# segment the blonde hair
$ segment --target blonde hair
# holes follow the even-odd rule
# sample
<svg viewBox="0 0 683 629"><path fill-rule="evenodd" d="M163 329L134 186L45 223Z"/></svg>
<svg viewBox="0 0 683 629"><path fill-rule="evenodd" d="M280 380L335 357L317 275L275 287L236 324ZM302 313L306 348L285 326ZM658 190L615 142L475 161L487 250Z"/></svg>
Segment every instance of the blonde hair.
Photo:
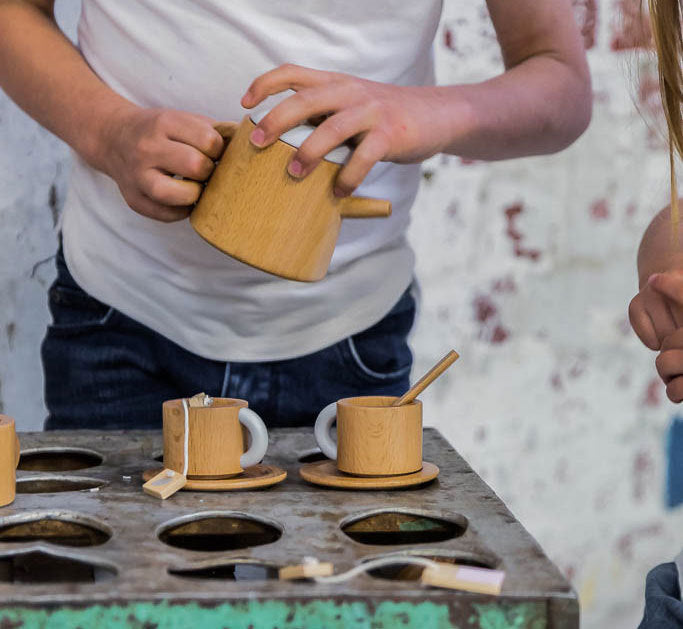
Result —
<svg viewBox="0 0 683 629"><path fill-rule="evenodd" d="M671 186L671 204L672 234L675 244L678 244L678 230L679 214L677 186L674 163L674 152L683 157L683 124L681 116L683 73L681 66L683 59L683 50L681 30L681 9L680 0L648 0L652 31L658 59L658 66L660 93L668 127Z"/></svg>
<svg viewBox="0 0 683 629"><path fill-rule="evenodd" d="M660 93L666 117L671 147L683 156L683 126L681 116L683 77L681 66L683 59L683 51L681 31L681 9L680 0L648 0L653 36L659 62L659 73Z"/></svg>

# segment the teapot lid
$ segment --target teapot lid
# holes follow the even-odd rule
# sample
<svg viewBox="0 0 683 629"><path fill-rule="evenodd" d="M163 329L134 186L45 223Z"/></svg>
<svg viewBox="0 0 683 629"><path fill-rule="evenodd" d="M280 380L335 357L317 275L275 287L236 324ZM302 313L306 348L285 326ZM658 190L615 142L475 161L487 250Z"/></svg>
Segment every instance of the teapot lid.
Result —
<svg viewBox="0 0 683 629"><path fill-rule="evenodd" d="M316 128L314 125L306 124L301 124L287 131L280 136L280 140L294 147L300 147L306 139ZM352 149L345 145L340 145L325 155L326 160L340 164L345 163L350 155ZM250 113L250 119L257 125L269 112L269 110Z"/></svg>

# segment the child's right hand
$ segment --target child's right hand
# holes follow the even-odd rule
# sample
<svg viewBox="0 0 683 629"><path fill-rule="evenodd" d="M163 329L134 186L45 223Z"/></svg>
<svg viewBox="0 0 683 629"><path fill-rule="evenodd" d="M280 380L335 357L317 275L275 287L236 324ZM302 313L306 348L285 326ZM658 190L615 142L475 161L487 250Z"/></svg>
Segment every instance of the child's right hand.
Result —
<svg viewBox="0 0 683 629"><path fill-rule="evenodd" d="M103 129L103 137L93 165L114 179L124 199L133 210L147 217L164 222L172 222L186 218L202 190L200 183L208 178L214 167L213 160L219 157L223 148L223 137L213 128L214 121L204 116L176 110L147 108L133 105L117 112ZM182 176L184 180L176 179L174 175Z"/></svg>

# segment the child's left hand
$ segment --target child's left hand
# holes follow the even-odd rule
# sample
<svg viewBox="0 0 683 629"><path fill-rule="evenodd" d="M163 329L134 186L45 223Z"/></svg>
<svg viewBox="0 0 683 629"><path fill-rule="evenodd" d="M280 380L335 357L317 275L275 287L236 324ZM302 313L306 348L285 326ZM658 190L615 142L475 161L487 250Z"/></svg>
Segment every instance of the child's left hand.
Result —
<svg viewBox="0 0 683 629"><path fill-rule="evenodd" d="M655 363L658 373L665 384L667 397L674 403L680 403L683 399L683 328L678 328L677 330L665 338L661 346L661 351L657 357Z"/></svg>
<svg viewBox="0 0 683 629"><path fill-rule="evenodd" d="M633 301L630 310L632 325L643 341L651 348L657 336L661 335L656 342L660 352L656 359L655 364L659 375L666 386L667 397L673 402L678 403L683 401L683 270L672 270L651 275L648 279L647 283ZM650 333L649 344L645 340ZM636 301L638 296L642 296L641 301ZM663 333L667 329L671 330L667 333Z"/></svg>
<svg viewBox="0 0 683 629"><path fill-rule="evenodd" d="M651 275L647 281L643 283L639 292L632 300L629 306L629 318L632 327L644 345L653 350L659 350L663 340L678 328L683 326L683 271L668 271Z"/></svg>

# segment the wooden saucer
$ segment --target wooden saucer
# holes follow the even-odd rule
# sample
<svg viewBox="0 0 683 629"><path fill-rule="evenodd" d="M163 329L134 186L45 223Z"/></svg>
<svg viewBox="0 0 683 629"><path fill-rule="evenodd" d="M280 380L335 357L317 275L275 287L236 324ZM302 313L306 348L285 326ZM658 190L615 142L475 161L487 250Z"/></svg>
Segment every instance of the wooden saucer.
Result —
<svg viewBox="0 0 683 629"><path fill-rule="evenodd" d="M278 467L272 465L258 464L244 470L241 474L225 479L188 479L182 490L199 491L226 491L267 487L281 482L287 477L287 472ZM157 468L150 470L144 470L142 480L147 481L160 472L164 468Z"/></svg>
<svg viewBox="0 0 683 629"><path fill-rule="evenodd" d="M424 484L436 478L440 469L432 463L424 462L422 469L414 473L389 476L375 476L369 477L353 476L342 472L337 469L335 461L327 460L304 464L299 471L302 478L311 483L324 486L342 488L363 490L370 489L387 489L407 487Z"/></svg>

